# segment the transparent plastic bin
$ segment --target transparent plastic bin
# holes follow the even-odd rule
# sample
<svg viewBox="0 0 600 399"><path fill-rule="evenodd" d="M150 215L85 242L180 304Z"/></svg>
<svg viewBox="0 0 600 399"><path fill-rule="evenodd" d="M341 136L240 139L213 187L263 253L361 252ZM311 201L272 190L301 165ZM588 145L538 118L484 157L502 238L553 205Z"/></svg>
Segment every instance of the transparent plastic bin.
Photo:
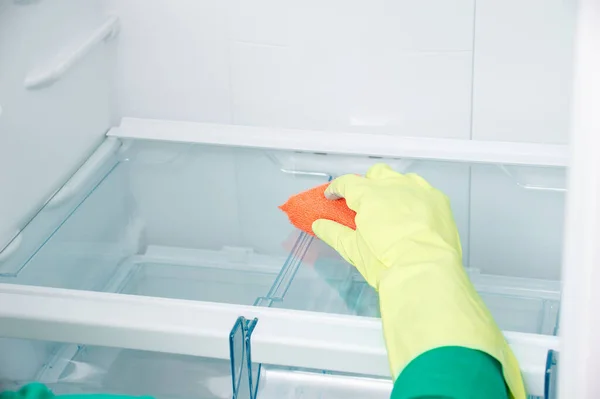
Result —
<svg viewBox="0 0 600 399"><path fill-rule="evenodd" d="M115 144L114 140L103 144L92 158L92 166L84 166L45 206L20 233L21 246L0 262L0 282L95 291L273 307L364 316L379 317L377 297L355 269L317 239L296 230L278 207L292 195L326 182L342 173L363 173L376 162L387 162L401 172L417 172L449 196L463 245L464 261L477 287L503 329L555 335L558 315L564 188L564 169L409 159L375 159L360 157L133 140Z"/></svg>

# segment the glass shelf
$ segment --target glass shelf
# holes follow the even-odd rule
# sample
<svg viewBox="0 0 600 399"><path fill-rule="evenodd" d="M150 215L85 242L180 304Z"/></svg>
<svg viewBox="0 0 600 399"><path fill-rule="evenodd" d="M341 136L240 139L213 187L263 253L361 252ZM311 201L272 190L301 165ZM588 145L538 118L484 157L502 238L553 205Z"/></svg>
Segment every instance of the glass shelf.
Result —
<svg viewBox="0 0 600 399"><path fill-rule="evenodd" d="M80 191L69 186L70 197L43 209L21 233L21 246L0 264L0 282L20 284L271 307L374 317L379 317L377 296L360 275L331 249L318 240L294 229L278 206L294 194L323 183L344 172L362 173L375 162L388 162L404 172L417 172L449 196L463 245L464 262L476 286L503 329L556 335L560 294L559 280L561 255L564 170L560 169L420 160L375 159L344 156L132 140L123 143L112 156L108 156L79 182Z"/></svg>

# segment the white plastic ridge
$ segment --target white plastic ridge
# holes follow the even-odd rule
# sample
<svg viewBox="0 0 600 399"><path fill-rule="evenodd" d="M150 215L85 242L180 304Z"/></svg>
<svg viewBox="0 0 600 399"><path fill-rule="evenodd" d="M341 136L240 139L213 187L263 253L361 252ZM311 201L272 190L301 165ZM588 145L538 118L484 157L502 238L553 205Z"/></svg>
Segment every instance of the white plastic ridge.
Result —
<svg viewBox="0 0 600 399"><path fill-rule="evenodd" d="M105 22L96 29L82 41L74 43L63 50L45 64L29 73L26 77L24 83L25 88L30 89L39 89L47 87L53 84L59 80L99 44L114 37L118 33L119 25L119 19L114 16L109 16Z"/></svg>
<svg viewBox="0 0 600 399"><path fill-rule="evenodd" d="M107 135L123 138L247 147L281 150L285 150L366 156L470 162L500 164L551 166L559 166L563 167L568 165L568 147L564 145L482 141L450 139L401 137L399 136L363 133L332 132L234 125L225 125L188 122L131 118L123 118L119 127L112 128Z"/></svg>

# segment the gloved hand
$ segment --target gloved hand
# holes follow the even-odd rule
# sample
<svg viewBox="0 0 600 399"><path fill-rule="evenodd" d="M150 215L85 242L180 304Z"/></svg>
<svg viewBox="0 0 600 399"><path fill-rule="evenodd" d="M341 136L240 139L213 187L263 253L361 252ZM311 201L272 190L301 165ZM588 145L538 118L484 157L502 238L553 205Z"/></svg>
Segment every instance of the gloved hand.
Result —
<svg viewBox="0 0 600 399"><path fill-rule="evenodd" d="M525 399L526 395L518 363L506 341L463 269L460 240L447 197L431 186L422 178L414 174L403 175L395 172L386 165L379 164L372 167L365 176L346 175L334 180L324 194L331 200L345 198L348 206L357 213L355 220L357 228L353 230L329 220L316 220L312 227L316 235L339 252L347 261L355 266L369 284L379 292L382 324L392 375L395 380L409 363L424 353L437 348L455 346L478 350L488 354L502 365L504 378L513 399Z"/></svg>

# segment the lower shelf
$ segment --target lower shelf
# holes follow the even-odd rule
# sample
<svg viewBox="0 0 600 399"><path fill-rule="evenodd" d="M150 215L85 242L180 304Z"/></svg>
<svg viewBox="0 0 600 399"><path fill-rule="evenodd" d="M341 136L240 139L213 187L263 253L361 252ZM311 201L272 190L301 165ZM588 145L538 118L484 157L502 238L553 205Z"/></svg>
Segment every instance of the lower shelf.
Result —
<svg viewBox="0 0 600 399"><path fill-rule="evenodd" d="M163 399L173 399L214 398L225 399L231 397L231 385L230 362L226 360L151 352L102 347L54 344L55 349L35 374L22 379L2 379L2 389L17 389L25 383L35 381L45 384L57 394L104 393L139 396L148 395ZM51 345L32 341L21 341L22 344L38 345L42 344Z"/></svg>
<svg viewBox="0 0 600 399"><path fill-rule="evenodd" d="M34 374L21 379L0 378L0 390L16 390L25 383L35 381L45 384L57 394L104 393L140 396L151 396L162 399L231 399L231 373L229 361L188 356L101 347L72 345L61 345L30 341L20 341L20 344L33 346L48 345L56 348ZM392 385L389 380L355 376L345 376L315 371L303 371L286 368L266 366L262 368L258 397L263 399L300 398L344 399L351 398L389 398Z"/></svg>
<svg viewBox="0 0 600 399"><path fill-rule="evenodd" d="M56 394L102 393L139 396L150 396L161 399L231 399L231 375L230 362L225 360L133 350L70 344L59 344L36 341L12 340L12 344L25 349L19 361L25 362L37 359L39 366L25 373L23 367L13 364L12 374L3 369L0 379L0 390L16 390L28 382L34 381L44 383ZM361 399L365 398L389 399L393 384L387 379L365 376L337 374L325 371L288 368L262 365L257 399ZM530 396L530 399L542 398Z"/></svg>

